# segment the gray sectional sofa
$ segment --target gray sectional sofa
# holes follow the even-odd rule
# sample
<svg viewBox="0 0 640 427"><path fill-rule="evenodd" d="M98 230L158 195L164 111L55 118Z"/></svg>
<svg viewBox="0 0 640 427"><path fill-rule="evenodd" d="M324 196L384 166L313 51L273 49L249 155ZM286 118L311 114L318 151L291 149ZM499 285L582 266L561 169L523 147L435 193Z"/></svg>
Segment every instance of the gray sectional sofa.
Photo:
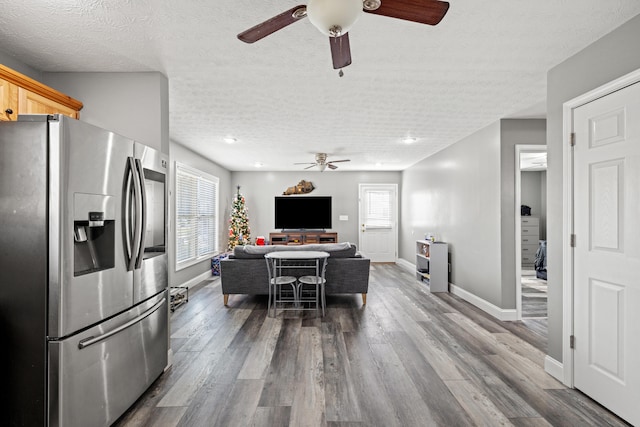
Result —
<svg viewBox="0 0 640 427"><path fill-rule="evenodd" d="M355 245L348 243L336 243L334 244L319 244L296 246L278 245L256 246L251 245L243 246L237 246L228 258L220 260L221 278L221 284L225 307L228 303L229 295L234 294L249 294L268 295L268 273L264 254L273 251L308 250L329 252L330 256L327 263L325 292L327 295L349 293L361 293L363 304L366 304L366 295L368 291L370 260L357 252ZM300 275L309 274L303 270ZM295 275L295 271L287 274Z"/></svg>

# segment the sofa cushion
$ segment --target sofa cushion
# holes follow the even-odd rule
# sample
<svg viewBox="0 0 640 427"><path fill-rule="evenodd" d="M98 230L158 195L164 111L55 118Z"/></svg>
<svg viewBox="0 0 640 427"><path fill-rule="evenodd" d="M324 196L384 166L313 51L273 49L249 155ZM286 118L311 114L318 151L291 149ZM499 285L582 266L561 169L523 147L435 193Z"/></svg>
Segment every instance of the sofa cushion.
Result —
<svg viewBox="0 0 640 427"><path fill-rule="evenodd" d="M254 245L238 246L234 247L234 252L231 258L244 259L250 259L263 258L265 254L275 251L324 251L329 253L332 258L348 258L356 256L356 246L347 242L343 243L326 244L294 245L296 246L280 245L270 245L258 246Z"/></svg>
<svg viewBox="0 0 640 427"><path fill-rule="evenodd" d="M342 243L314 244L299 246L300 250L319 251L324 251L329 253L331 257L336 258L347 258L354 257L356 253L356 247L347 241Z"/></svg>
<svg viewBox="0 0 640 427"><path fill-rule="evenodd" d="M244 259L250 259L263 258L266 253L272 252L276 250L276 246L266 245L248 245L244 246L235 246L233 254L233 258Z"/></svg>

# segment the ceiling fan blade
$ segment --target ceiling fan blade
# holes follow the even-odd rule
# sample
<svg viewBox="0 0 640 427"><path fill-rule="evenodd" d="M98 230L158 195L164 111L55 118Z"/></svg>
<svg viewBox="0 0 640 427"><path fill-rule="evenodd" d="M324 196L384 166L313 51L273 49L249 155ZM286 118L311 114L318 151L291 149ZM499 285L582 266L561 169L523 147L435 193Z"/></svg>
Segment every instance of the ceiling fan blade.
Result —
<svg viewBox="0 0 640 427"><path fill-rule="evenodd" d="M237 35L238 39L247 43L253 43L289 25L305 17L306 17L306 5L299 5L251 28Z"/></svg>
<svg viewBox="0 0 640 427"><path fill-rule="evenodd" d="M303 169L305 170L310 169L317 166L317 164L312 164L312 165L305 168Z"/></svg>
<svg viewBox="0 0 640 427"><path fill-rule="evenodd" d="M338 166L336 166L330 163L327 163L327 165L330 169L334 170L338 168Z"/></svg>
<svg viewBox="0 0 640 427"><path fill-rule="evenodd" d="M366 12L404 20L431 25L436 25L440 22L447 12L449 8L449 3L445 1L433 0L381 0L381 4L379 8L374 10L363 9Z"/></svg>
<svg viewBox="0 0 640 427"><path fill-rule="evenodd" d="M348 162L351 160L349 159L345 159L341 160L333 160L328 163L344 162Z"/></svg>
<svg viewBox="0 0 640 427"><path fill-rule="evenodd" d="M294 165L316 165L316 163L308 162L300 162L298 163L294 163Z"/></svg>
<svg viewBox="0 0 640 427"><path fill-rule="evenodd" d="M334 70L335 69L340 69L345 67L351 64L351 57L349 40L348 33L345 33L344 35L337 37L329 37Z"/></svg>

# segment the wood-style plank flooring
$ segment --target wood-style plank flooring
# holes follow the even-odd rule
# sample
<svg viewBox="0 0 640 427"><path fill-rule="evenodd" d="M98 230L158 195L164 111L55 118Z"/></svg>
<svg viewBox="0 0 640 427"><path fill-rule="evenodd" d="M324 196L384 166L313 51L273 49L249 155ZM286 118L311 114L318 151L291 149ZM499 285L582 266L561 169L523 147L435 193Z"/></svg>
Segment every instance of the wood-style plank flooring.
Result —
<svg viewBox="0 0 640 427"><path fill-rule="evenodd" d="M548 301L547 296L547 281L537 278L532 270L530 275L525 275L523 270L523 275L521 279L522 307L522 317L525 318L539 319L547 317L547 305Z"/></svg>
<svg viewBox="0 0 640 427"><path fill-rule="evenodd" d="M546 336L520 322L500 322L451 294L431 294L415 279L414 274L394 265L373 264L367 305L362 307L360 295L328 296L326 317L317 319L312 312L280 312L276 318L268 317L266 297L231 296L228 309L223 305L219 282L215 279L190 295L190 301L176 310L172 317L173 366L165 372L115 425L122 426L430 426L621 426L628 425L576 390L568 389L543 371Z"/></svg>

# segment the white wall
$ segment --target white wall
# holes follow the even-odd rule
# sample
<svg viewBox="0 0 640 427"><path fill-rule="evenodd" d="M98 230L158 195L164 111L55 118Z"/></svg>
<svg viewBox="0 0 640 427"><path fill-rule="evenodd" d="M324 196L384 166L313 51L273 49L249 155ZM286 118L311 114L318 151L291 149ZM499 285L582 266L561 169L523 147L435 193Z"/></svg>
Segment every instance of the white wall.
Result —
<svg viewBox="0 0 640 427"><path fill-rule="evenodd" d="M522 171L521 176L521 200L522 204L531 207L531 216L540 218L541 208L541 171Z"/></svg>
<svg viewBox="0 0 640 427"><path fill-rule="evenodd" d="M548 265L548 282L549 286L548 307L548 354L558 361L562 361L563 269L569 267L562 264L562 224L563 218L562 205L562 179L564 167L563 148L563 119L562 104L615 79L640 68L640 56L638 52L638 42L640 38L640 14L578 53L550 70L547 79L547 117L548 123L547 134L548 156L547 183L548 207L547 211Z"/></svg>
<svg viewBox="0 0 640 427"><path fill-rule="evenodd" d="M500 195L500 121L489 126L403 171L402 203L400 224L401 230L400 257L414 264L415 240L424 238L425 232L434 231L439 239L448 243L451 256L451 283L499 307L502 305L501 286Z"/></svg>
<svg viewBox="0 0 640 427"><path fill-rule="evenodd" d="M0 63L33 79L38 81L42 81L42 73L39 71L27 65L21 61L17 58L10 55L0 50ZM60 89L54 88L58 90Z"/></svg>
<svg viewBox="0 0 640 427"><path fill-rule="evenodd" d="M402 212L401 223L401 257L414 263L414 240L424 237L425 232L434 231L441 240L448 242L451 255L452 272L450 279L453 284L502 309L516 309L515 242L516 213L515 204L515 146L519 144L545 144L545 119L503 119L479 131L403 172Z"/></svg>
<svg viewBox="0 0 640 427"><path fill-rule="evenodd" d="M546 215L545 211L546 207L545 199L546 201L546 171L522 171L521 176L521 204L532 207L531 216L540 218L540 239L546 239L546 226L545 228Z"/></svg>
<svg viewBox="0 0 640 427"><path fill-rule="evenodd" d="M84 108L79 112L81 120L112 131L140 142L169 155L169 114L168 81L163 74L155 72L145 72L141 73L44 73L42 82L84 103Z"/></svg>
<svg viewBox="0 0 640 427"><path fill-rule="evenodd" d="M382 172L300 171L298 172L231 172L231 192L235 194L237 184L241 186L240 191L245 197L252 239L259 235L268 237L269 233L277 231L274 227L274 197L279 196L289 187L296 185L301 180L311 181L316 189L309 195L318 196L332 196L332 231L337 232L339 241L346 242L358 243L358 183L397 183L400 192L401 172ZM348 215L348 221L339 221L339 215Z"/></svg>
<svg viewBox="0 0 640 427"><path fill-rule="evenodd" d="M222 252L226 251L228 239L228 221L231 210L231 173L226 169L179 144L172 142L171 146L170 167L171 172L169 213L171 228L169 235L169 280L170 286L178 286L199 275L211 270L210 258L195 265L176 271L175 266L175 168L175 161L184 164L219 178L219 212L220 216L218 224L219 230L219 250Z"/></svg>

